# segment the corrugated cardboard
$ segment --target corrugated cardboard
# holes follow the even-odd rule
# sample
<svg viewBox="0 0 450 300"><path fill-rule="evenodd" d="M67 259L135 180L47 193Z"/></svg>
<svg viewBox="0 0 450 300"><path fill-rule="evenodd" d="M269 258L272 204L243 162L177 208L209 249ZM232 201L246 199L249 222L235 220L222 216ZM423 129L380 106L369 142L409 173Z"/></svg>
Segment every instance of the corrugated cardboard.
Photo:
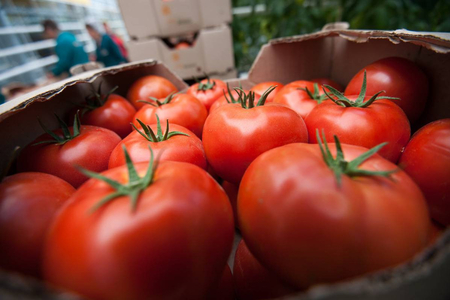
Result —
<svg viewBox="0 0 450 300"><path fill-rule="evenodd" d="M128 44L129 56L131 61L138 61L151 58L159 60L165 63L171 70L184 79L191 79L194 77L202 77L205 73L211 75L228 73L234 69L234 61L231 31L228 26L223 25L219 27L209 29L201 30L194 45L191 47L183 49L170 49L160 38L152 38L147 40L135 41L130 41Z"/></svg>
<svg viewBox="0 0 450 300"><path fill-rule="evenodd" d="M231 0L173 0L169 1L155 0L118 0L121 11L128 33L132 39L140 39L152 37L164 37L182 34L197 31L204 28L217 26L231 22L232 18L231 13Z"/></svg>

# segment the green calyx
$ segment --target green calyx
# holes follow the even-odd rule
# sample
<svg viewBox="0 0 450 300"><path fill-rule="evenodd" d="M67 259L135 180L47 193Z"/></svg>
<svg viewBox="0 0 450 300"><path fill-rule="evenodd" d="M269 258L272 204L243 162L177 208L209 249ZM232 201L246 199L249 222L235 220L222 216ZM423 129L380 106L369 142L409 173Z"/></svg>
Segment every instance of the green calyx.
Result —
<svg viewBox="0 0 450 300"><path fill-rule="evenodd" d="M118 86L116 86L109 91L106 95L102 95L101 93L101 89L102 83L100 83L98 91L93 90L92 94L86 97L86 104L82 106L83 108L81 113L83 115L87 112L103 106L106 102L112 93L113 94L118 88Z"/></svg>
<svg viewBox="0 0 450 300"><path fill-rule="evenodd" d="M351 177L364 176L376 176L389 177L393 173L397 172L399 170L397 169L386 171L378 171L359 169L359 166L365 161L380 150L384 146L388 143L384 142L370 149L353 160L351 161L347 161L345 160L340 142L336 135L334 137L336 148L336 158L333 157L329 149L324 133L322 133L323 137L323 144L320 137L318 128L316 131L316 136L324 161L334 173L339 187L341 185L342 175L346 175Z"/></svg>
<svg viewBox="0 0 450 300"><path fill-rule="evenodd" d="M250 109L254 107L260 106L264 106L268 96L277 86L271 86L266 90L260 98L258 102L255 105L255 92L251 91L247 94L246 94L242 88L235 88L234 90L238 93L239 97L239 101L243 109Z"/></svg>
<svg viewBox="0 0 450 300"><path fill-rule="evenodd" d="M320 94L319 89L319 87L317 83L314 83L314 90L312 93L307 87L303 88L297 88L306 92L311 99L316 101L320 104L321 103L326 99L329 97L325 94Z"/></svg>
<svg viewBox="0 0 450 300"><path fill-rule="evenodd" d="M176 131L169 132L169 122L167 118L166 123L166 129L164 133L165 134L163 134L160 122L158 115L156 115L157 121L157 135L155 135L155 134L149 125L144 124L141 120L137 119L138 122L141 126L144 131L139 130L132 122L131 124L136 131L140 134L146 139L151 142L155 142L155 143L164 141L169 139L173 136L178 135L190 136L187 134L182 132Z"/></svg>
<svg viewBox="0 0 450 300"><path fill-rule="evenodd" d="M366 75L366 71L364 71L364 74L362 86L360 93L355 101L349 99L336 89L328 85L323 85L323 90L327 97L335 103L344 107L356 107L365 108L371 105L374 101L384 99L395 100L399 100L399 98L393 97L381 96L383 97L378 97L379 93L383 93L386 91L380 91L371 97L368 101L364 102L364 99L366 95L366 82L367 84ZM325 90L327 89L331 92L329 93Z"/></svg>
<svg viewBox="0 0 450 300"><path fill-rule="evenodd" d="M103 181L116 190L102 199L91 208L90 212L92 213L113 200L118 197L127 196L130 198L131 206L133 212L136 210L138 197L142 191L144 191L153 181L154 174L156 169L156 164L154 164L154 157L152 149L149 146L150 156L150 161L146 172L143 177L139 177L129 155L129 154L124 145L123 147L129 179L127 184L122 184L103 175L84 169L80 168L80 171L87 176L93 178Z"/></svg>
<svg viewBox="0 0 450 300"><path fill-rule="evenodd" d="M176 96L178 93L173 92L166 97L164 101L160 101L160 100L154 97L150 97L148 98L152 101L139 100L136 102L140 102L144 103L157 107L159 107L169 103L173 100L174 96Z"/></svg>
<svg viewBox="0 0 450 300"><path fill-rule="evenodd" d="M78 113L74 116L73 131L71 134L68 126L59 116L55 114L58 121L63 134L62 136L57 135L52 131L47 128L38 118L38 120L43 130L54 139L45 140L35 143L33 146L41 144L55 144L62 145L71 140L77 137L80 133L80 126L81 126L79 118Z"/></svg>
<svg viewBox="0 0 450 300"><path fill-rule="evenodd" d="M208 82L204 83L197 81L198 84L197 91L206 91L214 88L216 84L215 81L211 81L209 77L206 77L207 81Z"/></svg>
<svg viewBox="0 0 450 300"><path fill-rule="evenodd" d="M227 85L227 90L228 96L227 95L225 92L226 91L223 91L224 97L225 95L225 99L228 103L232 104L236 103L240 103L240 98L236 99L234 97L231 91L228 82ZM229 96L229 99L228 97Z"/></svg>

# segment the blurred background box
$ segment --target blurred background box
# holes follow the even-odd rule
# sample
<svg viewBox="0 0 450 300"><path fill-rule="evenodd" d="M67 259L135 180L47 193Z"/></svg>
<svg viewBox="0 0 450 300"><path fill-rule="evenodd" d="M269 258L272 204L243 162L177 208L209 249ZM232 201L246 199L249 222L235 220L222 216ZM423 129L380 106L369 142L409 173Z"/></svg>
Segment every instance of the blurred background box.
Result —
<svg viewBox="0 0 450 300"><path fill-rule="evenodd" d="M231 0L173 0L169 1L157 0L118 0L123 19L129 35L133 39L140 39L152 37L165 37L173 35L177 35L199 30L205 28L218 26L222 24L231 23L232 18L231 11Z"/></svg>

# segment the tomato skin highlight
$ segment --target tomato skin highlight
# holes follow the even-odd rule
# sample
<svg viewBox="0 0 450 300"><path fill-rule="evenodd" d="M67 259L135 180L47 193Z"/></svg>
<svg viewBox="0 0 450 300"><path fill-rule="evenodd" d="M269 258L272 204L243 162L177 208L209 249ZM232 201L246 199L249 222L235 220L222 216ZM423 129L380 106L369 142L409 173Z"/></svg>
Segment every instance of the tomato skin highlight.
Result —
<svg viewBox="0 0 450 300"><path fill-rule="evenodd" d="M161 123L166 123L166 119L171 123L180 125L190 130L200 138L202 137L202 132L205 121L207 117L208 113L204 105L199 100L192 96L187 94L179 94L174 96L172 100L168 103L157 107L147 104L135 113L133 124L138 128L142 128L137 121L137 119L141 120L144 124L152 125L157 123L156 113L160 119Z"/></svg>
<svg viewBox="0 0 450 300"><path fill-rule="evenodd" d="M131 123L136 112L134 107L127 99L115 94L111 94L108 98L104 105L86 113L81 116L81 123L85 125L89 125L101 127L111 130L123 138L129 134L132 130Z"/></svg>
<svg viewBox="0 0 450 300"><path fill-rule="evenodd" d="M0 183L0 253L0 267L9 270L40 278L41 274L42 260L45 237L52 221L59 209L75 191L71 185L58 177L49 174L34 172L18 173L7 177Z"/></svg>
<svg viewBox="0 0 450 300"><path fill-rule="evenodd" d="M376 177L357 177L353 178L343 175L341 186L337 185L335 175L324 162L318 145L298 143L287 145L268 151L257 158L247 170L241 182L238 197L238 216L241 231L249 249L259 261L283 279L298 288L306 288L315 284L340 281L399 264L410 259L428 244L431 225L424 197L418 187L407 174L400 170L392 174L390 178ZM396 169L395 165L376 154L360 165L360 169L385 171ZM350 161L368 150L361 147L342 144L345 160ZM336 155L335 146L329 143L332 155Z"/></svg>
<svg viewBox="0 0 450 300"><path fill-rule="evenodd" d="M54 144L47 144L33 145L34 143L49 139L49 135L43 134L34 141L23 150L18 159L18 170L21 172L28 171L41 172L51 174L61 178L70 183L73 187L77 188L88 179L88 178L77 169L81 167L96 172L107 170L109 158L114 148L121 140L117 134L107 129L99 127L86 125L80 126L80 135L62 145ZM62 136L62 132L59 128L55 133ZM72 134L74 129L70 126L69 130Z"/></svg>
<svg viewBox="0 0 450 300"><path fill-rule="evenodd" d="M399 57L390 57L381 59L368 65L362 69L351 79L346 88L344 94L346 95L357 95L361 89L364 73L366 69L367 79L367 90L366 95L371 96L382 90L386 91L384 95L401 99L392 101L403 110L412 124L418 119L424 110L426 105L429 91L429 82L427 77L423 71L414 63L407 59Z"/></svg>
<svg viewBox="0 0 450 300"><path fill-rule="evenodd" d="M128 91L127 98L133 105L137 110L144 106L144 103L138 101L140 100L149 101L149 97L151 97L159 99L164 98L173 93L177 92L179 90L168 80L160 76L154 75L149 75L141 78L134 82Z"/></svg>
<svg viewBox="0 0 450 300"><path fill-rule="evenodd" d="M308 138L306 127L302 118L290 109L273 103L269 103L263 106L259 106L249 109L244 109L238 104L231 104L220 107L209 115L205 123L203 134L203 142L205 151L208 161L216 173L225 180L235 184L238 184L248 166L257 156L270 149L281 146L285 144L299 142L307 142Z"/></svg>
<svg viewBox="0 0 450 300"><path fill-rule="evenodd" d="M232 210L225 193L215 181L203 170L191 164L176 162L162 162L158 166L152 183L139 195L136 210L132 211L129 196L120 196L92 213L91 209L98 201L114 191L108 184L92 178L78 189L58 215L53 224L47 240L44 261L44 276L50 283L76 292L91 299L203 299L211 293L222 274L231 250L234 234ZM106 171L103 175L123 183L128 181L127 167L123 166ZM138 173L142 177L148 167L147 163L134 164Z"/></svg>
<svg viewBox="0 0 450 300"><path fill-rule="evenodd" d="M197 83L193 85L188 89L186 93L198 99L205 107L209 111L212 104L219 98L227 91L227 86L222 80L216 79L209 79L210 83L215 82L215 86L211 89L205 91L201 90L198 90L199 84ZM208 78L201 81L203 84L208 82Z"/></svg>
<svg viewBox="0 0 450 300"><path fill-rule="evenodd" d="M399 164L412 178L416 182L423 192L429 206L431 217L441 224L446 226L450 225L450 201L449 197L450 193L450 119L444 119L432 122L419 129L412 137L405 149L400 159Z"/></svg>
<svg viewBox="0 0 450 300"><path fill-rule="evenodd" d="M110 156L108 167L109 169L126 164L124 152L122 147L125 146L131 158L134 163L149 161L151 157L149 147L153 150L154 156L159 158L159 161L175 161L191 163L198 166L203 169L207 169L207 164L206 157L201 140L192 132L184 127L174 124L169 124L170 132L175 131L186 133L189 136L181 135L176 135L171 137L167 140L159 142L151 142L146 139L138 132L134 131L130 134L115 147ZM157 125L153 123L150 127L156 135L157 129ZM166 131L166 124L161 124L162 132Z"/></svg>
<svg viewBox="0 0 450 300"><path fill-rule="evenodd" d="M316 134L316 128L320 133L324 132L326 137L329 142L333 141L333 136L336 135L342 143L350 144L364 147L371 148L383 142L389 142L378 153L385 158L395 163L397 162L410 137L410 125L406 116L403 111L390 100L377 100L367 108L351 107L345 107L338 105L331 101L327 101L313 109L305 120L310 138L310 143L317 143ZM356 96L350 97L349 95L349 99L356 98Z"/></svg>

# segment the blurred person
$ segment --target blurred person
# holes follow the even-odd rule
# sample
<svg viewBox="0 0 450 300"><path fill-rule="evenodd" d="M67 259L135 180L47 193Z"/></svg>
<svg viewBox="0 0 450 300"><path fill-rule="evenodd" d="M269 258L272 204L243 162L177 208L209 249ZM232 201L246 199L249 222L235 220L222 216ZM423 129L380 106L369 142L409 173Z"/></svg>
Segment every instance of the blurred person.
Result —
<svg viewBox="0 0 450 300"><path fill-rule="evenodd" d="M103 25L106 35L107 33L116 44L119 48L120 52L127 62L129 61L128 57L128 53L124 43L122 39L117 35L114 33L110 27L107 22L103 22Z"/></svg>
<svg viewBox="0 0 450 300"><path fill-rule="evenodd" d="M89 62L88 56L83 47L82 43L78 42L76 38L72 33L68 32L60 32L58 25L52 20L47 19L42 22L42 26L44 27L43 36L48 39L56 39L55 52L59 59L57 63L51 71L54 76L58 76L63 75L70 76L69 72L70 68L76 65L85 63ZM52 75L48 75L48 77L52 77Z"/></svg>
<svg viewBox="0 0 450 300"><path fill-rule="evenodd" d="M107 67L113 66L122 63L126 62L126 60L121 53L119 48L115 42L111 38L109 35L101 33L99 28L98 28L93 24L86 24L86 28L90 36L92 37L96 44L96 61L103 63Z"/></svg>

